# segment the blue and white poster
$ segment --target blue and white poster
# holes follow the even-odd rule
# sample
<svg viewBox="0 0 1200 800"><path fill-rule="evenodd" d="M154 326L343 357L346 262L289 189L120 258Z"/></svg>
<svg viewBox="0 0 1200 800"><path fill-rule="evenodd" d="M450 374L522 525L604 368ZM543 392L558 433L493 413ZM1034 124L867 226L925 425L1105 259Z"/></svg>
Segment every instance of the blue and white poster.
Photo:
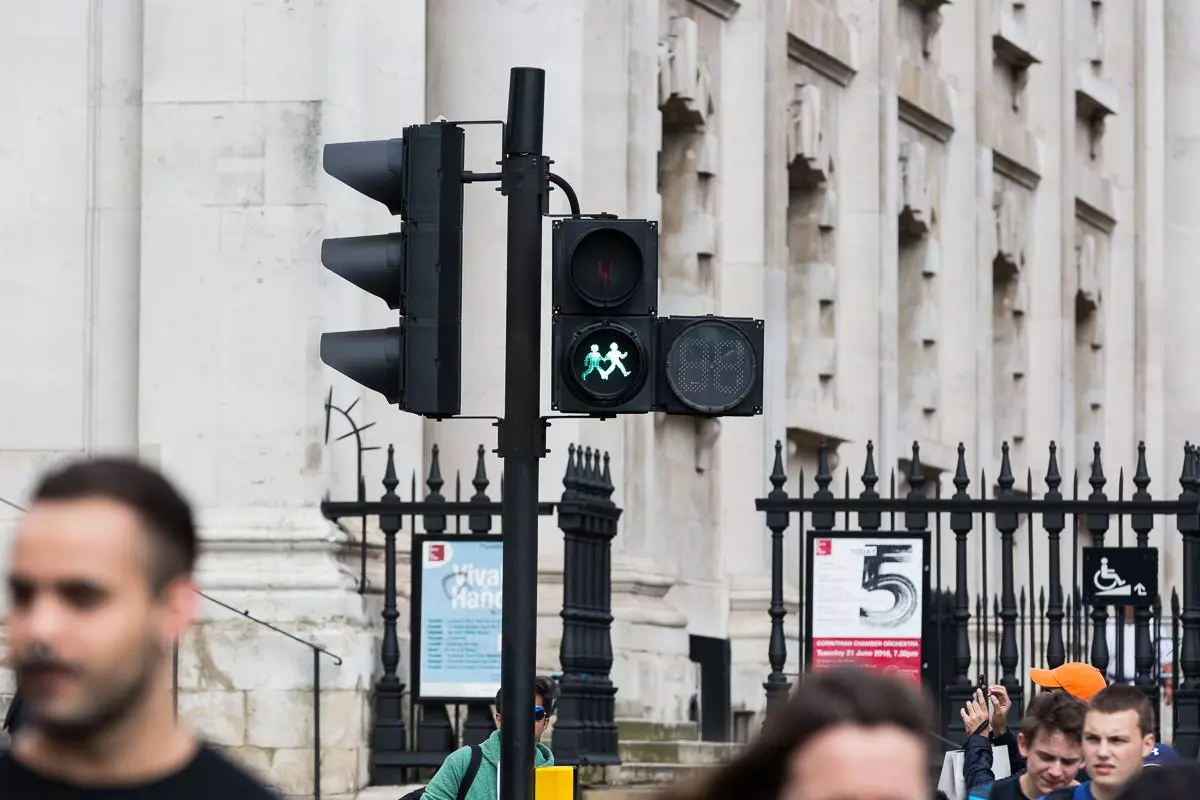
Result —
<svg viewBox="0 0 1200 800"><path fill-rule="evenodd" d="M500 686L501 672L502 590L502 544L498 535L494 541L423 541L420 563L421 570L418 696L422 698L493 699Z"/></svg>

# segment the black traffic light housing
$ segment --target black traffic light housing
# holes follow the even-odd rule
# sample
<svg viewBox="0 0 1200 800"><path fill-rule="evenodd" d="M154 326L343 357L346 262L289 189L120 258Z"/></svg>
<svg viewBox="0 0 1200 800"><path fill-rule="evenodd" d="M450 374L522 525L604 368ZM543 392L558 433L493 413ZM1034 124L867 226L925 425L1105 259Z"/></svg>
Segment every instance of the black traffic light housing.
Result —
<svg viewBox="0 0 1200 800"><path fill-rule="evenodd" d="M762 320L709 316L664 317L658 321L656 364L655 410L671 414L710 416L749 416L763 413L763 376L764 328Z"/></svg>
<svg viewBox="0 0 1200 800"><path fill-rule="evenodd" d="M322 264L331 271L385 301L391 309L400 311L399 325L393 328L323 334L320 355L326 364L368 388L378 392L405 411L435 418L459 415L461 408L461 298L464 138L463 128L440 122L405 128L403 139L330 144L325 146L324 165L326 172L361 193L381 203L403 220L400 233L326 240L322 246Z"/></svg>
<svg viewBox="0 0 1200 800"><path fill-rule="evenodd" d="M566 218L553 222L552 337L552 408L560 412L605 416L647 412L653 409L658 269L658 233L656 221L603 218Z"/></svg>

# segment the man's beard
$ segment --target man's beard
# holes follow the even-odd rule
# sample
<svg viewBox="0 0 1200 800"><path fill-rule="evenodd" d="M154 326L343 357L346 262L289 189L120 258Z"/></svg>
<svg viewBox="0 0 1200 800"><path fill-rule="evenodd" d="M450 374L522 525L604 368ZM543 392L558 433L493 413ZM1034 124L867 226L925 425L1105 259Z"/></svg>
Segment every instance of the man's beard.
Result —
<svg viewBox="0 0 1200 800"><path fill-rule="evenodd" d="M81 743L95 738L138 711L153 688L152 676L162 651L157 643L148 640L128 655L136 668L126 675L110 677L104 680L88 680L88 687L90 704L76 713L64 718L48 717L40 713L35 698L27 698L23 711L29 724L49 739L66 742ZM50 657L30 660L20 663L17 668L18 688L23 674L47 665L63 666Z"/></svg>

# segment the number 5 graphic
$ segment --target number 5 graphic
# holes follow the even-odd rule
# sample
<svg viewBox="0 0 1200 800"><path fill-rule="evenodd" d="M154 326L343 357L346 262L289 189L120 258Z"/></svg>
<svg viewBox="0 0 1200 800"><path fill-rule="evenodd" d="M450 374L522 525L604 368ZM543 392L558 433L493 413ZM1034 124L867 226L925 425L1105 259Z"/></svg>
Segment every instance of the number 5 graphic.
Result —
<svg viewBox="0 0 1200 800"><path fill-rule="evenodd" d="M886 591L892 593L893 605L885 610L869 610L860 606L858 615L871 627L894 628L904 624L916 613L919 601L918 589L909 578L897 573L881 573L881 567L887 563L908 563L913 555L913 546L909 544L898 545L880 544L875 546L875 556L864 556L863 573L861 587L869 592Z"/></svg>

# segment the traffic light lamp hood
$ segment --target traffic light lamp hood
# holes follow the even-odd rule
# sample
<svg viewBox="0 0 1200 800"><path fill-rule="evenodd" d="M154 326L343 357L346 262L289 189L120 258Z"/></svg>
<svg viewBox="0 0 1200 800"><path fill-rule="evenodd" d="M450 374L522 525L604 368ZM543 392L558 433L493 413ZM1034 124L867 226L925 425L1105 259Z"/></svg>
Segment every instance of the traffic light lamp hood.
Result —
<svg viewBox="0 0 1200 800"><path fill-rule="evenodd" d="M386 206L393 216L403 214L405 195L404 169L405 157L405 139L383 140L327 144L324 149L323 166L325 172L360 193Z"/></svg>
<svg viewBox="0 0 1200 800"><path fill-rule="evenodd" d="M323 161L327 172L350 187L385 206L402 220L401 232L324 240L320 257L325 268L399 311L398 325L386 329L323 334L320 353L324 363L367 388L380 393L403 410L440 420L460 413L462 219L465 139L463 129L445 121L407 127L403 139L327 144Z"/></svg>

